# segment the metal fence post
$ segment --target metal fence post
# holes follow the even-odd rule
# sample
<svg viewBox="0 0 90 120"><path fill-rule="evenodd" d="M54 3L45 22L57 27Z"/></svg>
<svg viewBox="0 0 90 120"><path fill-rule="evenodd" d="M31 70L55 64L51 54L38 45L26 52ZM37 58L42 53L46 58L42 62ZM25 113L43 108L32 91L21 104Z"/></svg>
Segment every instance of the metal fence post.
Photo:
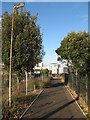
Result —
<svg viewBox="0 0 90 120"><path fill-rule="evenodd" d="M86 76L88 76L87 83L87 97L88 107L89 113L90 111L90 92L89 94L90 90L90 71L88 71L88 75Z"/></svg>
<svg viewBox="0 0 90 120"><path fill-rule="evenodd" d="M78 70L76 68L76 81L77 89L78 99L80 96L80 76L78 74Z"/></svg>
<svg viewBox="0 0 90 120"><path fill-rule="evenodd" d="M86 73L86 103L88 106L88 77Z"/></svg>

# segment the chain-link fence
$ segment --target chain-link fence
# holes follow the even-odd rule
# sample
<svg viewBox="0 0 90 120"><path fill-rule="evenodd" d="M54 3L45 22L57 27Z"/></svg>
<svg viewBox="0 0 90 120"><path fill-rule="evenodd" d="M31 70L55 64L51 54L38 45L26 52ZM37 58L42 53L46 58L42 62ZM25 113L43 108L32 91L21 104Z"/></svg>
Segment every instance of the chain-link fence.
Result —
<svg viewBox="0 0 90 120"><path fill-rule="evenodd" d="M75 92L78 96L78 97L82 98L82 99L88 107L90 113L90 94L89 96L90 92L89 94L90 90L89 92L90 88L90 83L89 85L90 81L90 80L87 74L80 74L80 75L73 72L70 72L68 76L68 84L73 91L75 91Z"/></svg>
<svg viewBox="0 0 90 120"><path fill-rule="evenodd" d="M87 91L88 93L87 88L87 75L80 75L76 76L74 73L70 73L69 76L69 80L68 78L69 82L70 88L74 90L75 92L76 90L76 92L79 96L83 98L83 99L87 104Z"/></svg>

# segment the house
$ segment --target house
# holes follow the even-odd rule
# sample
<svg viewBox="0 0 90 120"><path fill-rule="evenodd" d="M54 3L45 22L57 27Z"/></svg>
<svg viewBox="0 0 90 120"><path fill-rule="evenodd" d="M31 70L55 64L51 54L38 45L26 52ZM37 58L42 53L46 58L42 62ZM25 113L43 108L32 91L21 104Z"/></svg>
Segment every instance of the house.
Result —
<svg viewBox="0 0 90 120"><path fill-rule="evenodd" d="M47 66L44 66L43 62L40 63L36 65L33 69L35 74L40 74L40 70L43 69L48 69L49 70L49 74L52 75L56 76L62 74L68 74L68 61L66 60L61 60L63 61L59 61L56 63L51 63Z"/></svg>
<svg viewBox="0 0 90 120"><path fill-rule="evenodd" d="M39 75L40 73L40 71L43 67L43 62L36 64L36 66L32 69L34 70L34 74L35 74Z"/></svg>
<svg viewBox="0 0 90 120"><path fill-rule="evenodd" d="M49 73L53 75L54 75L58 74L59 66L59 64L57 63L51 63L49 66Z"/></svg>
<svg viewBox="0 0 90 120"><path fill-rule="evenodd" d="M63 61L59 62L60 65L59 70L59 74L65 74L63 73L68 74L68 61L66 60L61 60Z"/></svg>

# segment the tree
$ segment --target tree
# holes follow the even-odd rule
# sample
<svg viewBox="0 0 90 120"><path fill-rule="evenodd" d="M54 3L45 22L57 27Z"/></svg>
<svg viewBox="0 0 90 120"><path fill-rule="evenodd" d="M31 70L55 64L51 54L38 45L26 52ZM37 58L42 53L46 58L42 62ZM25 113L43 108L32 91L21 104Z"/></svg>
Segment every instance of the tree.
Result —
<svg viewBox="0 0 90 120"><path fill-rule="evenodd" d="M67 35L63 40L61 43L61 45L56 51L57 54L61 56L61 58L65 59L72 60L72 62L75 68L78 69L78 72L83 72L83 74L86 70L87 72L87 68L89 64L88 65L88 61L90 61L90 53L89 55L90 51L90 41L89 34L84 31L85 32L77 32L79 33L72 32Z"/></svg>
<svg viewBox="0 0 90 120"><path fill-rule="evenodd" d="M12 65L13 71L17 73L18 77L22 75L25 71L29 72L35 65L37 63L42 60L42 58L44 54L44 52L42 44L42 34L40 32L40 28L37 24L37 15L33 16L30 15L30 12L21 12L19 13L17 9L14 14L14 27L13 44L13 50L12 61ZM3 51L2 55L3 61L7 69L9 68L10 49L10 45L11 29L11 15L8 14L8 12L5 12L3 16L3 20L2 25L3 23L3 28L2 32L3 36L2 41L3 48L2 52Z"/></svg>
<svg viewBox="0 0 90 120"><path fill-rule="evenodd" d="M75 69L74 69L76 73L77 88L78 94L78 98L80 94L80 76L82 75L84 76L82 77L87 76L87 78L85 78L86 86L87 90L86 88L86 102L88 106L89 110L90 108L90 96L89 92L90 88L90 36L88 32L87 34L84 30L84 32L77 32L79 33L72 32L67 35L63 40L61 43L61 45L56 51L57 54L61 56L61 58L62 58L66 59L65 58L69 60L72 60L72 62L74 66ZM78 75L79 77L79 78L77 77Z"/></svg>
<svg viewBox="0 0 90 120"><path fill-rule="evenodd" d="M42 77L42 81L44 77L47 77L49 72L48 69L42 69L41 68L40 73Z"/></svg>
<svg viewBox="0 0 90 120"><path fill-rule="evenodd" d="M2 24L2 60L4 63L7 70L8 70L9 66L9 62L10 50L10 44L11 30L11 16L7 13L9 12L5 12L3 15Z"/></svg>

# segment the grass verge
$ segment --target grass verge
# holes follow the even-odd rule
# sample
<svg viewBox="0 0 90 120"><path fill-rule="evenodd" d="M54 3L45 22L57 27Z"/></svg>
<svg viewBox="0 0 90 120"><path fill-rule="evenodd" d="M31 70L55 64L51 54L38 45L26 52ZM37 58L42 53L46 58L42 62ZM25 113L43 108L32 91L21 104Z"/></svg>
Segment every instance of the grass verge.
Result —
<svg viewBox="0 0 90 120"><path fill-rule="evenodd" d="M6 90L4 87L3 96L3 119L5 120L9 120L7 119L11 120L15 119L19 119L21 115L30 104L35 98L39 93L41 90L41 89L45 88L45 87L50 85L50 78L46 78L42 80L39 78L38 79L30 80L28 82L28 94L26 97L25 92L26 94L25 89L25 81L24 81L20 83L19 82L19 86L15 85L13 86L12 91L13 89L12 94L12 106L13 107L9 108L8 103L8 87ZM34 90L34 83L36 87Z"/></svg>
<svg viewBox="0 0 90 120"><path fill-rule="evenodd" d="M90 119L90 114L88 110L88 107L85 102L82 98L83 97L79 97L79 99L77 101L81 108L84 112L88 119ZM77 98L78 96L76 92L77 91L72 90L69 86L69 84L67 87L71 93L74 98Z"/></svg>

